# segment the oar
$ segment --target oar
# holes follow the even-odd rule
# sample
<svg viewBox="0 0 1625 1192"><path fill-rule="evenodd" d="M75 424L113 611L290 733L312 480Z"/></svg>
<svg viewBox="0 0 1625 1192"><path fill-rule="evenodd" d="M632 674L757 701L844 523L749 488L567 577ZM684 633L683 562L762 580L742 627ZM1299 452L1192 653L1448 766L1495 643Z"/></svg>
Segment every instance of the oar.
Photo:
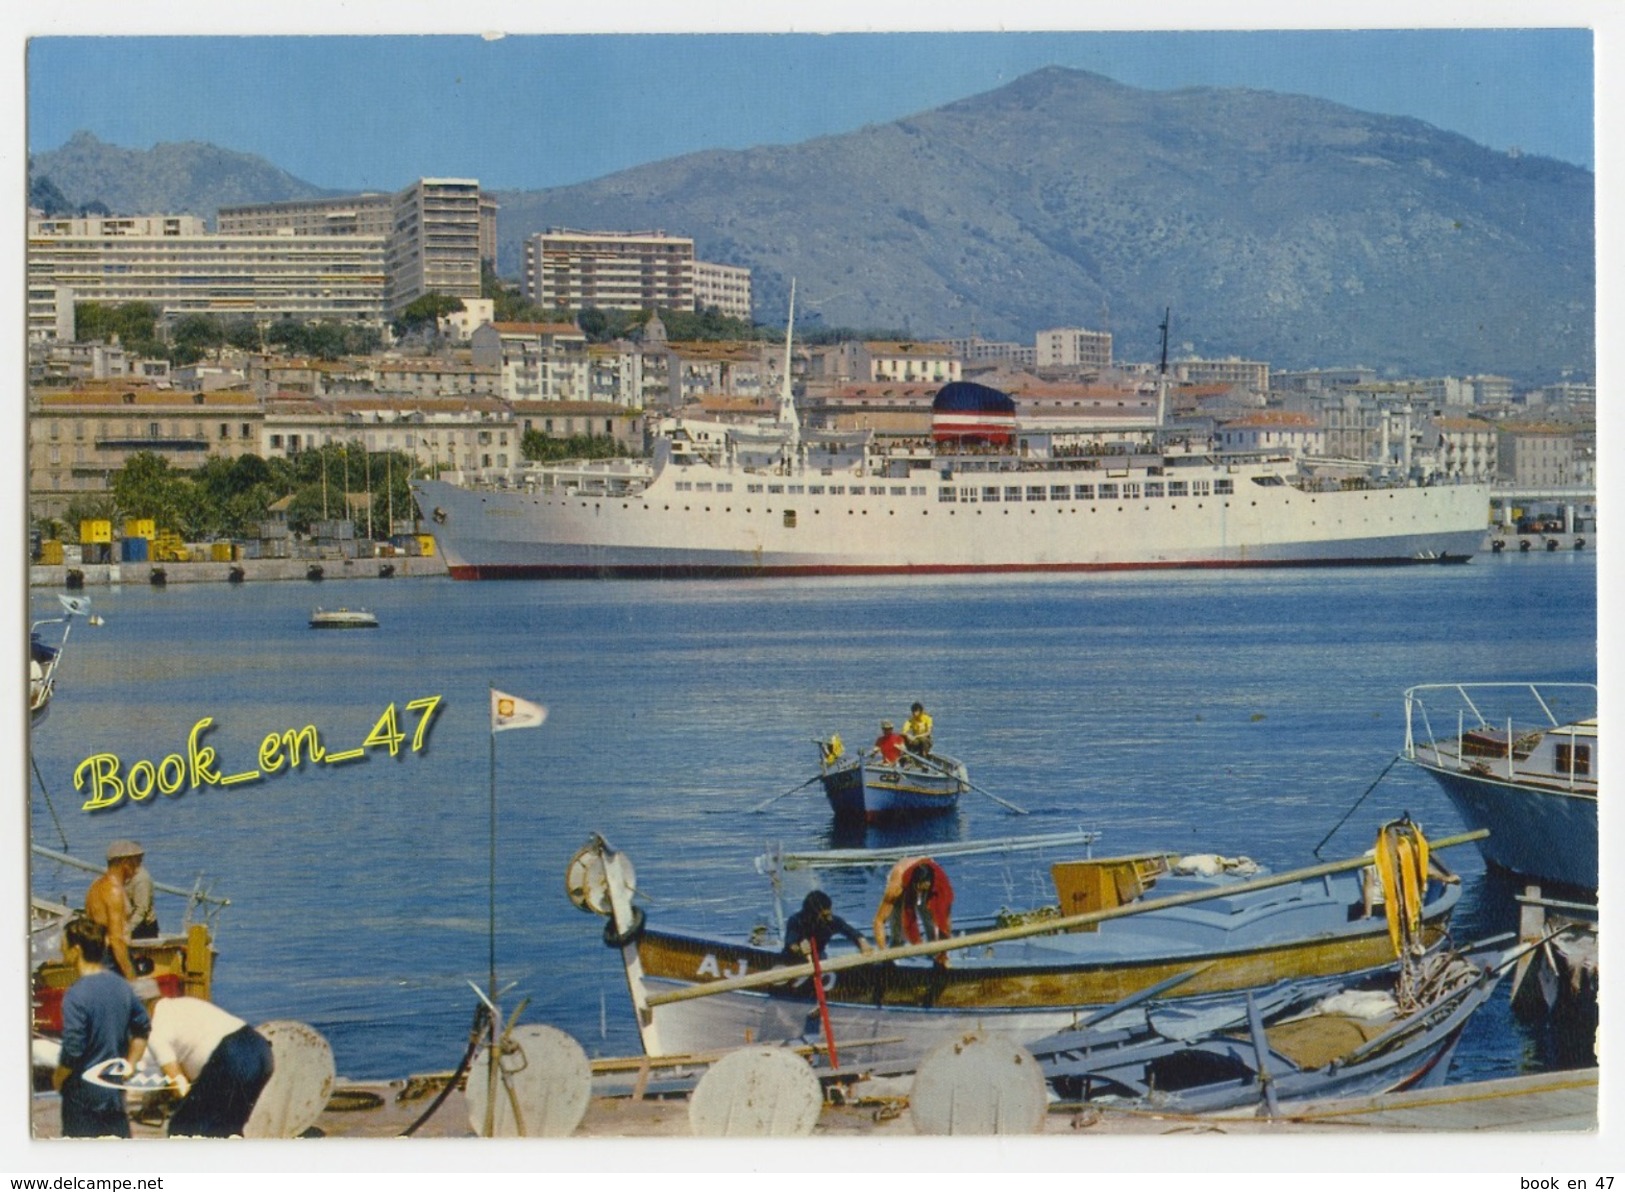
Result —
<svg viewBox="0 0 1625 1192"><path fill-rule="evenodd" d="M968 788L982 794L1017 814L1025 815L1030 813L1027 810L988 791L965 777L961 777L960 781ZM947 776L958 776L949 767L930 755L910 754L912 758Z"/></svg>
<svg viewBox="0 0 1625 1192"><path fill-rule="evenodd" d="M808 786L812 783L818 781L822 778L822 774L814 776L792 788L761 802L750 809L750 813L759 813L773 803Z"/></svg>
<svg viewBox="0 0 1625 1192"><path fill-rule="evenodd" d="M1024 815L1030 814L1027 810L988 791L967 778L963 780L968 788L991 799L995 802L1017 814Z"/></svg>
<svg viewBox="0 0 1625 1192"><path fill-rule="evenodd" d="M1153 999L1203 973L1215 963L1210 961L1140 990L1092 1014L1078 1025L1082 1028L1091 1028L1127 1010Z"/></svg>

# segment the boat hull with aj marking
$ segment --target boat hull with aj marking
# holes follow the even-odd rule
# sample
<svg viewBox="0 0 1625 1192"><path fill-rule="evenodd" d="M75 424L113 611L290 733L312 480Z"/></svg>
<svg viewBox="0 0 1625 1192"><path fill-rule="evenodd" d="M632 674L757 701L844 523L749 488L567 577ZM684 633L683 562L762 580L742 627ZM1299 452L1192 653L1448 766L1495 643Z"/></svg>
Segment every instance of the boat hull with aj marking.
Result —
<svg viewBox="0 0 1625 1192"><path fill-rule="evenodd" d="M874 1059L916 1058L937 1043L978 1027L1028 1040L1075 1026L1088 1012L1168 983L1190 1002L1228 998L1288 978L1365 972L1391 965L1397 953L1380 905L1372 911L1363 859L1335 873L1243 880L1230 875L1182 876L1166 854L1061 863L1055 867L1060 906L1031 913L1013 925L966 933L942 944L909 945L870 957L835 945L821 967L829 1024L843 1051L855 1046ZM651 928L633 901L631 861L597 837L573 859L567 885L576 904L609 916L604 941L620 949L646 1053L661 1056L696 1053L760 1042L804 1040L817 1033L818 1002L804 965L776 982L767 973L789 963L783 952L748 941ZM1440 939L1460 892L1454 877L1437 870L1419 907L1418 942ZM954 952L947 966L925 953L933 950Z"/></svg>

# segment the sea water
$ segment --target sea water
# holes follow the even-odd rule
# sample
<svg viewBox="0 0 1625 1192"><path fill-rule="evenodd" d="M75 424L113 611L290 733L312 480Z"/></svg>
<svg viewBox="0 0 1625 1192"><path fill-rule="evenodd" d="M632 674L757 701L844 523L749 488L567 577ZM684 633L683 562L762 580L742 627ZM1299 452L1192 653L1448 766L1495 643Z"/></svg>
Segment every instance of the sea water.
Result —
<svg viewBox="0 0 1625 1192"><path fill-rule="evenodd" d="M49 718L33 734L31 823L34 842L95 860L116 837L140 840L156 878L230 898L218 919L215 1000L247 1020L297 1019L330 1040L341 1076L378 1079L454 1067L493 967L506 1012L567 1030L594 1056L639 1051L618 955L602 943L603 920L567 900L564 875L572 854L597 832L631 857L648 920L669 929L733 933L775 923L773 888L755 864L767 852L865 843L835 836L818 783L816 741L837 731L855 748L920 700L936 718L936 749L966 761L976 786L954 816L925 830L924 842L1099 831L1096 856L1159 848L1246 856L1277 871L1361 853L1383 821L1408 812L1433 837L1463 830L1433 780L1394 758L1404 742L1403 689L1422 682L1597 681L1596 556L1576 553L1480 557L1465 566L870 580L462 582L418 579L118 587L87 592L106 624L75 626ZM1078 849L948 860L959 919L1052 900L1047 864ZM1512 1075L1555 1063L1551 1039L1513 1019L1504 988L1465 1034L1451 1079ZM1516 926L1512 883L1488 874L1470 845L1443 855L1465 883L1454 935L1470 941ZM846 871L821 878L842 913L867 932L882 876ZM547 707L542 727L490 733L492 688ZM306 620L315 605L372 608L377 630L311 631ZM79 903L91 876L35 860L32 889ZM116 805L85 812L98 772L104 801L127 784ZM181 900L160 896L163 927L178 925ZM52 615L55 593L34 591L34 616ZM1359 807L1327 844L1321 839L1356 802Z"/></svg>

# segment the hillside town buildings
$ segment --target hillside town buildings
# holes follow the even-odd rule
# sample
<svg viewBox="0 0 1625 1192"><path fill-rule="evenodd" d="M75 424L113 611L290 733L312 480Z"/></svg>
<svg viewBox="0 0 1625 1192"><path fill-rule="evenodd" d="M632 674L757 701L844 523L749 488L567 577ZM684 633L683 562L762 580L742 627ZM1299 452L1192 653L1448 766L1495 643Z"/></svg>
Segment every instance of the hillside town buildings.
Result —
<svg viewBox="0 0 1625 1192"><path fill-rule="evenodd" d="M781 341L673 342L656 310L706 310L751 319L751 270L697 260L693 238L658 232L594 232L554 229L526 238L520 291L561 316L547 322L502 322L482 290L482 267L494 267L497 205L472 179L422 178L395 192L222 208L216 232L189 214L29 219L27 248L28 490L35 512L58 513L78 498L103 494L134 453L152 452L184 471L211 457L288 457L333 443L360 452L399 452L419 467L502 481L523 470L523 435L609 437L627 451L642 451L651 422L678 411L725 419L771 416L786 365ZM1276 371L1266 361L1188 356L1158 364L1115 361L1110 332L1064 325L1038 331L1030 344L963 338L936 341L880 339L793 346L790 377L804 421L814 427L909 441L931 436L931 401L942 385L969 378L1010 393L1031 451L1079 449L1159 418L1219 450L1299 452L1438 480L1487 479L1524 493L1595 490L1595 385L1568 380L1520 391L1509 378L1490 375L1392 379L1363 367ZM442 317L437 333L367 356L322 360L225 350L186 366L135 356L118 343L79 341L75 304L151 302L168 321L191 313L274 320L383 322L430 292L461 298L463 309ZM594 343L568 314L589 308L651 311L633 338Z"/></svg>

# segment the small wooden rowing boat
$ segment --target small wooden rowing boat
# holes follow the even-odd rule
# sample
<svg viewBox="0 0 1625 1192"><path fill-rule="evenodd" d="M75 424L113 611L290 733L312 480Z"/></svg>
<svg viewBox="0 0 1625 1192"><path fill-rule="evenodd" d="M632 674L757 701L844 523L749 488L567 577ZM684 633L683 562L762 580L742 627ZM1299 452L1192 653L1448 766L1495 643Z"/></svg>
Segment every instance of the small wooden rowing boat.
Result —
<svg viewBox="0 0 1625 1192"><path fill-rule="evenodd" d="M904 752L895 762L887 762L876 749L830 760L830 750L825 746L820 780L837 821L848 823L884 824L942 815L954 811L962 793L971 788L968 773L962 762L945 755Z"/></svg>
<svg viewBox="0 0 1625 1192"><path fill-rule="evenodd" d="M1402 998L1392 992L1393 981L1380 977L1327 992L1324 983L1296 983L1279 992L1272 1014L1251 994L1234 1008L1230 1021L1217 1023L1193 1037L1176 1021L1162 1026L1154 1009L1138 1012L1131 1022L1120 1016L1034 1042L1028 1046L1057 1096L1069 1102L1098 1102L1183 1114L1260 1108L1273 1115L1281 1103L1376 1094L1444 1084L1455 1047L1468 1020L1490 997L1512 961L1497 951L1474 956L1439 950L1414 967L1409 992Z"/></svg>

